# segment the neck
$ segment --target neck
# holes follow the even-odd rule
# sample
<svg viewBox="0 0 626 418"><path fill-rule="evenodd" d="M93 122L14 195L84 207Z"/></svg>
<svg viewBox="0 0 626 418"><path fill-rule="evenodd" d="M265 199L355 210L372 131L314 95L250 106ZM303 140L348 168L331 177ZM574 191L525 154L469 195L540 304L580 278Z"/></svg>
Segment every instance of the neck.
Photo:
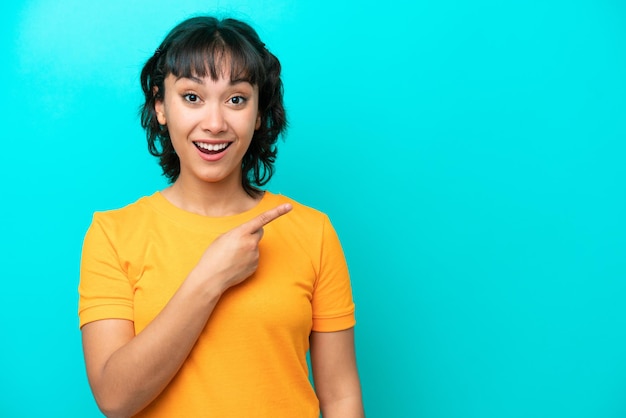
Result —
<svg viewBox="0 0 626 418"><path fill-rule="evenodd" d="M219 217L234 215L244 212L253 208L258 203L262 196L256 197L252 197L245 192L240 182L237 184L210 183L204 182L191 184L179 178L175 183L162 192L163 196L176 206L184 210L204 216Z"/></svg>

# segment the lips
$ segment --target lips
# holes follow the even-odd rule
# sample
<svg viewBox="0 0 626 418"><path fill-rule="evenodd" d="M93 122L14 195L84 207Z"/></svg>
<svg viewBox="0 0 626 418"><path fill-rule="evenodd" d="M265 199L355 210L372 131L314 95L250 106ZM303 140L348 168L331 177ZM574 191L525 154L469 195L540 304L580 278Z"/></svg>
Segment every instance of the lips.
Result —
<svg viewBox="0 0 626 418"><path fill-rule="evenodd" d="M222 152L231 145L231 142L217 143L218 144L199 142L194 142L194 144L199 150L201 152L205 154L213 155L218 154Z"/></svg>

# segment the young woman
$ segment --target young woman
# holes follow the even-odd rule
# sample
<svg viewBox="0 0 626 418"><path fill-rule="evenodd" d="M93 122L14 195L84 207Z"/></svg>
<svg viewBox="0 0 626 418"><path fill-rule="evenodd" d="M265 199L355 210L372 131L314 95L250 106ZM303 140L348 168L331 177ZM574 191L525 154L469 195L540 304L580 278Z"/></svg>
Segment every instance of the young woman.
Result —
<svg viewBox="0 0 626 418"><path fill-rule="evenodd" d="M81 267L79 314L88 378L96 400L104 414L111 417L319 417L363 417L363 410L355 357L353 328L355 320L348 272L340 244L326 215L284 197L259 188L271 179L276 153L275 142L286 126L279 61L267 50L251 26L237 20L197 17L182 22L171 31L144 67L140 78L145 97L141 115L151 153L157 157L171 186L121 209L96 214L85 238ZM315 389L309 384L306 354L309 349Z"/></svg>

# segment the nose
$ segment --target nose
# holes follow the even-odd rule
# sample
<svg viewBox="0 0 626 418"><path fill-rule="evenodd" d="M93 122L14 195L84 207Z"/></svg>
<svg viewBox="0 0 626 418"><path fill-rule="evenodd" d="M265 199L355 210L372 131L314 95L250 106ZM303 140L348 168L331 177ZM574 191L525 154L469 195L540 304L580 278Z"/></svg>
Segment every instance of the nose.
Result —
<svg viewBox="0 0 626 418"><path fill-rule="evenodd" d="M208 132L214 135L218 134L227 130L227 125L223 108L218 104L212 104L206 106L204 116L201 123L201 128L206 132Z"/></svg>

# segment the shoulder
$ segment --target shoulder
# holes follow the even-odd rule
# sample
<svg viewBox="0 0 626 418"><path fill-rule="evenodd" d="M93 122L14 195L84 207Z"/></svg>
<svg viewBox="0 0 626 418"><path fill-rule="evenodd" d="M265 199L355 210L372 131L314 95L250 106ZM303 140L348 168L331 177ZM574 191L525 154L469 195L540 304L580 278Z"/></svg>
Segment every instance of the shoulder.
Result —
<svg viewBox="0 0 626 418"><path fill-rule="evenodd" d="M125 229L130 226L134 226L150 217L149 213L154 212L153 203L157 196L157 193L150 196L145 196L140 198L136 201L121 208L103 211L98 211L93 214L92 226L97 225L106 230L115 230L120 228Z"/></svg>
<svg viewBox="0 0 626 418"><path fill-rule="evenodd" d="M318 223L323 223L328 222L328 215L319 210L301 203L285 195L267 192L264 200L268 200L267 205L272 207L284 203L290 203L294 209L284 218L292 218L307 222Z"/></svg>
<svg viewBox="0 0 626 418"><path fill-rule="evenodd" d="M334 240L336 235L335 230L327 214L317 209L301 203L289 197L278 194L270 194L271 207L284 203L289 203L294 207L291 211L270 224L273 227L282 230L285 236L293 235L297 235L315 246L321 246L323 242L330 238Z"/></svg>

